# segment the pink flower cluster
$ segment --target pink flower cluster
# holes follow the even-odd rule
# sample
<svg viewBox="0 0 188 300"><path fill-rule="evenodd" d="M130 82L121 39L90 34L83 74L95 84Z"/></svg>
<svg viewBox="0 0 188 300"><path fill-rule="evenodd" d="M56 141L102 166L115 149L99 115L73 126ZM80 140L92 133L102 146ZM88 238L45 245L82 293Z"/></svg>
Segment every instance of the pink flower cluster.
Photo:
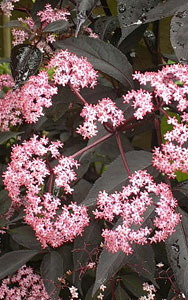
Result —
<svg viewBox="0 0 188 300"><path fill-rule="evenodd" d="M180 220L180 215L175 212L175 210L177 203L169 187L164 183L156 184L153 179L152 176L145 171L136 171L132 176L129 177L130 184L124 187L120 193L116 192L113 194L109 195L104 191L99 193L97 200L97 209L93 212L96 218L103 218L107 221L112 222L116 216L122 217L122 224L115 227L113 230L105 229L102 234L106 248L113 253L121 250L127 254L127 255L133 253L132 243L143 245L149 243L164 241L175 231L175 227ZM148 213L155 211L155 216L153 219L153 224L156 228L152 236L153 231L152 227L144 226L144 218Z"/></svg>
<svg viewBox="0 0 188 300"><path fill-rule="evenodd" d="M22 44L25 40L29 38L29 36L28 32L25 31L25 30L13 28L11 32L12 32L13 39L12 43L14 47L15 46L19 44Z"/></svg>
<svg viewBox="0 0 188 300"><path fill-rule="evenodd" d="M133 78L139 80L140 84L145 85L149 82L154 89L154 94L156 98L158 97L162 99L166 105L170 104L174 101L177 102L177 108L180 112L185 111L188 107L188 98L187 100L188 92L188 65L172 64L173 65L166 66L157 72L146 72L142 75L140 72L136 72L133 76Z"/></svg>
<svg viewBox="0 0 188 300"><path fill-rule="evenodd" d="M26 265L24 265L12 276L8 276L7 278L3 279L0 288L0 299L7 300L21 300L25 299L30 300L35 300L39 299L46 300L52 300L53 298L48 295L45 289L43 281L40 275L34 273L32 268L30 267L26 267Z"/></svg>
<svg viewBox="0 0 188 300"><path fill-rule="evenodd" d="M94 32L93 31L92 29L86 26L83 28L84 32L88 33L89 37L98 39L99 37L99 35Z"/></svg>
<svg viewBox="0 0 188 300"><path fill-rule="evenodd" d="M11 88L14 86L14 81L11 75L7 74L3 74L1 75L0 76L0 91L4 88L2 87Z"/></svg>
<svg viewBox="0 0 188 300"><path fill-rule="evenodd" d="M20 1L18 0L4 0L0 3L0 7L5 15L10 16L11 16L11 12L12 12L14 8L14 4L12 4Z"/></svg>
<svg viewBox="0 0 188 300"><path fill-rule="evenodd" d="M60 9L53 9L49 3L45 5L45 9L43 11L39 11L37 14L40 18L41 23L45 22L45 25L52 22L60 20L63 20L68 21L67 16L71 14L65 9L64 8Z"/></svg>
<svg viewBox="0 0 188 300"><path fill-rule="evenodd" d="M24 86L15 90L10 90L5 94L3 99L0 99L0 126L2 131L10 131L10 126L14 126L23 122L23 118L27 123L33 123L37 122L40 116L43 115L43 107L50 107L52 104L52 96L57 93L57 88L52 86L48 82L48 75L45 71L41 71L37 76L31 76ZM6 81L5 83L5 75L1 75L0 80L3 85L12 86L13 83L9 76L9 74Z"/></svg>
<svg viewBox="0 0 188 300"><path fill-rule="evenodd" d="M147 296L142 296L138 299L141 300L151 300L155 299L155 293L157 292L155 287L153 286L155 285L149 284L146 282L144 283L143 284L143 290L147 292Z"/></svg>
<svg viewBox="0 0 188 300"><path fill-rule="evenodd" d="M72 241L75 237L83 232L84 227L88 225L89 220L86 207L78 206L75 202L68 205L62 205L62 200L58 198L51 192L52 188L51 184L54 177L56 187L63 188L66 194L71 193L73 189L69 186L76 178L76 174L73 168L78 167L78 163L71 157L65 157L60 155L59 148L64 147L59 141L49 144L49 139L44 137L39 139L38 136L33 136L29 141L25 141L22 145L17 145L13 147L11 155L11 161L6 171L3 175L4 179L4 184L12 201L12 206L16 208L22 205L25 207L25 222L31 226L34 230L37 238L40 242L43 248L46 248L48 244L54 247L59 247L65 242ZM50 156L58 160L58 164L52 169L49 165L49 160ZM45 192L48 187L48 192Z"/></svg>
<svg viewBox="0 0 188 300"><path fill-rule="evenodd" d="M96 85L97 81L97 73L93 68L93 67L87 60L87 58L82 58L84 57L78 58L76 55L69 52L68 51L60 50L52 57L48 65L48 69L54 69L53 78L53 79L56 85L57 84L64 86L68 84L71 84L74 88L78 90L82 88L90 86L92 88Z"/></svg>
<svg viewBox="0 0 188 300"><path fill-rule="evenodd" d="M173 65L163 67L162 69L157 72L146 72L143 74L137 71L133 76L133 78L138 80L141 85L146 85L149 83L153 89L153 94L147 91L142 89L129 91L126 95L123 96L124 100L124 103L128 103L132 100L132 105L135 110L134 115L136 119L142 119L148 113L152 112L155 108L152 100L155 100L155 104L160 104L161 106L168 105L174 102L177 104L177 109L181 112L185 111L188 107L188 65L173 64Z"/></svg>
<svg viewBox="0 0 188 300"><path fill-rule="evenodd" d="M84 139L93 137L98 133L97 128L96 121L98 121L102 124L107 122L111 122L111 123L114 128L117 127L125 121L124 115L122 110L118 109L115 103L109 98L102 98L104 99L97 101L99 102L95 105L89 105L84 106L80 115L84 118L85 118L83 125L80 125L76 132L82 135Z"/></svg>
<svg viewBox="0 0 188 300"><path fill-rule="evenodd" d="M176 178L176 172L179 171L186 173L188 172L188 150L186 144L188 140L188 126L186 122L178 123L177 117L169 118L167 123L173 125L173 129L167 132L164 136L166 143L161 145L161 149L157 146L153 151L153 161L152 159L153 166L169 177Z"/></svg>
<svg viewBox="0 0 188 300"><path fill-rule="evenodd" d="M152 102L153 96L152 98L152 94L147 91L141 89L136 91L137 90L128 91L128 93L124 96L123 94L124 103L129 103L132 99L133 101L132 107L137 111L134 114L135 118L138 119L143 119L144 116L148 113L152 112L154 108L154 106Z"/></svg>

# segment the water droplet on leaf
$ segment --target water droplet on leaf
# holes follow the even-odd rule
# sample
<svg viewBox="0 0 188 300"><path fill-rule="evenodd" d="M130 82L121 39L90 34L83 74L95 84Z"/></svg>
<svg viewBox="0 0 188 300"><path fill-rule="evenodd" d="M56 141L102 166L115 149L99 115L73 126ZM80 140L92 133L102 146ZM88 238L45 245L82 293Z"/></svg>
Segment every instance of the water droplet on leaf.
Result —
<svg viewBox="0 0 188 300"><path fill-rule="evenodd" d="M124 13L126 10L126 6L124 4L120 4L118 8L119 13Z"/></svg>

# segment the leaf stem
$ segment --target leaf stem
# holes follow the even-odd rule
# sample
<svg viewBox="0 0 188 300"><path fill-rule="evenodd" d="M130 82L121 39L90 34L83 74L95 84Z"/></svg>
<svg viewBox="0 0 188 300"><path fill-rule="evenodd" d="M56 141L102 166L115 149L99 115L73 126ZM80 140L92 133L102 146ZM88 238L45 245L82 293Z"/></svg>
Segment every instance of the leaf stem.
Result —
<svg viewBox="0 0 188 300"><path fill-rule="evenodd" d="M69 85L72 90L84 105L88 105L87 101L83 98L81 94L73 87L74 86L69 83Z"/></svg>
<svg viewBox="0 0 188 300"><path fill-rule="evenodd" d="M79 156L85 152L91 149L99 144L104 141L111 137L113 134L114 136L114 133L110 133L106 135L99 139L93 143L89 145L75 153L70 157L75 158L78 156Z"/></svg>
<svg viewBox="0 0 188 300"><path fill-rule="evenodd" d="M113 300L117 300L116 299L114 291L114 280L112 277L110 280L111 291L112 297Z"/></svg>
<svg viewBox="0 0 188 300"><path fill-rule="evenodd" d="M120 132L116 131L116 137L117 143L119 148L123 163L128 175L131 176L131 174L126 158L123 148L119 133Z"/></svg>

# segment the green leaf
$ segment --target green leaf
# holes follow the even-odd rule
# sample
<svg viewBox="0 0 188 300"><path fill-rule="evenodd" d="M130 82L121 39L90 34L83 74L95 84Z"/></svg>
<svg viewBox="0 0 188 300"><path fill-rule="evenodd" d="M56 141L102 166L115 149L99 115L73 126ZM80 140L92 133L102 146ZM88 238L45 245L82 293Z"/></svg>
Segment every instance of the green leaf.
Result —
<svg viewBox="0 0 188 300"><path fill-rule="evenodd" d="M96 205L96 199L98 195L99 191L104 190L109 193L116 191L121 189L122 185L126 185L128 181L128 175L125 170L124 165L123 165L121 156L119 154L118 158L113 161L107 168L107 169L102 175L95 183L89 192L82 204L86 205L87 206L92 206ZM142 151L143 150L139 151L130 151L125 154L126 156L127 162L131 172L132 173L137 170L151 167L151 160L152 156L150 152Z"/></svg>
<svg viewBox="0 0 188 300"><path fill-rule="evenodd" d="M26 225L12 229L9 229L8 232L11 236L13 240L17 242L18 244L30 249L41 250L41 247L39 241L38 242L35 236L35 233L31 227Z"/></svg>
<svg viewBox="0 0 188 300"><path fill-rule="evenodd" d="M33 250L19 250L15 251L12 251L7 253L0 257L0 279L2 279L7 276L10 275L16 271L23 265L37 254L39 253L39 251Z"/></svg>
<svg viewBox="0 0 188 300"><path fill-rule="evenodd" d="M60 277L62 277L63 273L63 262L62 258L58 252L56 251L51 251L51 252L45 255L42 261L40 269L42 278L43 278L44 283L46 290L48 294L53 300L57 300L61 288L58 279Z"/></svg>
<svg viewBox="0 0 188 300"><path fill-rule="evenodd" d="M181 222L176 226L176 230L174 234L167 239L166 243L166 247L168 259L172 269L174 273L175 278L179 288L184 294L186 299L188 298L188 284L187 286L188 280L188 213L179 208L178 210L179 212L182 216Z"/></svg>
<svg viewBox="0 0 188 300"><path fill-rule="evenodd" d="M117 80L125 86L129 88L133 87L132 72L132 68L125 55L120 51L116 48L110 44L108 44L99 39L94 39L89 37L83 36L78 37L80 38L69 38L65 40L55 42L54 45L57 48L64 49L68 49L68 51L75 53L79 57L87 57L89 62L93 65L94 68L99 70L111 76Z"/></svg>
<svg viewBox="0 0 188 300"><path fill-rule="evenodd" d="M11 205L11 200L8 195L8 192L4 190L3 190L1 191L0 192L0 215L2 215L6 213L10 207Z"/></svg>

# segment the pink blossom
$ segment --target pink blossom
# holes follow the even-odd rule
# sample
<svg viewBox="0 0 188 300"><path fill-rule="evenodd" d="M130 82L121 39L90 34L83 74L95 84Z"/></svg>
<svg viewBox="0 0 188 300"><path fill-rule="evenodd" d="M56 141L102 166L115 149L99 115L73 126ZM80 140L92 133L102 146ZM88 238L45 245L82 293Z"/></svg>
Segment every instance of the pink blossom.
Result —
<svg viewBox="0 0 188 300"><path fill-rule="evenodd" d="M8 276L7 278L3 279L0 288L0 299L7 300L14 300L12 299L20 300L24 299L31 300L43 299L44 300L51 300L54 298L47 294L43 281L40 275L34 273L32 268L30 267L26 267L26 265L23 265L12 277ZM60 298L57 299L60 300Z"/></svg>
<svg viewBox="0 0 188 300"><path fill-rule="evenodd" d="M57 197L50 186L51 178L55 180L55 188L63 188L66 194L71 194L73 190L70 186L71 182L76 180L76 174L73 169L80 165L71 157L65 157L58 151L64 146L59 141L50 143L47 137L39 138L35 134L29 141L25 141L22 145L17 145L13 147L11 155L11 161L3 175L4 179L4 184L12 201L12 208L23 206L26 214L24 218L25 222L31 226L35 232L37 238L45 249L49 244L53 247L58 247L68 241L72 241L78 235L82 234L85 227L89 224L89 219L86 207L78 206L75 202L68 205L64 205L61 199ZM57 163L53 169L49 164L50 156L57 159ZM44 192L48 188L49 192Z"/></svg>
<svg viewBox="0 0 188 300"><path fill-rule="evenodd" d="M97 73L93 68L91 64L87 61L87 58L82 58L84 57L78 58L76 55L69 52L68 51L60 50L52 57L48 65L48 69L53 68L54 70L53 79L55 83L64 86L68 84L68 83L78 90L81 88L88 87L90 86L92 88L96 85L97 81Z"/></svg>
<svg viewBox="0 0 188 300"><path fill-rule="evenodd" d="M14 8L14 4L12 4L20 1L18 0L3 0L0 4L0 6L4 14L8 16L11 16L11 12L12 12Z"/></svg>
<svg viewBox="0 0 188 300"><path fill-rule="evenodd" d="M186 145L188 138L188 128L187 124L179 123L175 117L171 118L169 116L167 123L173 125L173 130L169 131L164 135L165 143L161 145L161 148L157 147L153 150L153 156L152 163L154 167L155 167L163 173L170 177L175 178L176 176L176 172L179 171L186 173L188 172L188 150Z"/></svg>
<svg viewBox="0 0 188 300"><path fill-rule="evenodd" d="M36 238L40 241L42 248L45 248L49 245L54 248L58 247L67 242L72 242L76 236L81 235L85 227L89 225L89 220L86 207L78 206L77 203L72 203L68 205L62 205L59 198L55 197L48 193L44 193L43 198L39 197L28 194L27 199L29 205L27 205L25 210L26 214L25 219L26 223L32 227L36 234Z"/></svg>
<svg viewBox="0 0 188 300"><path fill-rule="evenodd" d="M67 16L71 14L65 9L64 8L60 9L53 9L49 3L45 5L45 9L43 11L39 11L37 14L39 17L40 15L40 21L45 23L46 24L50 23L55 21L62 20L68 21Z"/></svg>
<svg viewBox="0 0 188 300"><path fill-rule="evenodd" d="M35 26L34 20L30 17L23 18L19 17L21 18L18 18L18 21L22 22L22 23L27 25L30 30L33 31Z"/></svg>
<svg viewBox="0 0 188 300"><path fill-rule="evenodd" d="M133 100L132 107L137 111L133 114L136 118L137 119L143 119L144 116L148 113L153 111L154 107L153 103L152 102L152 94L148 92L141 89L136 91L135 90L129 91L124 97L123 95L124 101L124 103L128 103Z"/></svg>
<svg viewBox="0 0 188 300"><path fill-rule="evenodd" d="M173 196L171 191L165 183L156 184L153 179L152 176L145 171L140 170L134 173L129 179L130 184L123 187L122 191L109 195L104 191L99 193L97 200L97 209L93 212L96 218L104 219L111 222L118 216L122 218L122 224L117 226L112 230L108 229L104 229L102 235L104 238L104 243L107 249L113 253L121 250L127 254L132 254L133 252L132 243L143 245L149 243L164 241L174 232L176 226L180 220L180 215L175 212L177 202ZM155 216L153 219L153 225L156 227L152 237L151 236L153 229L143 224L145 214L149 210L155 212ZM158 200L157 203L153 199L152 194L156 195Z"/></svg>
<svg viewBox="0 0 188 300"><path fill-rule="evenodd" d="M14 81L11 75L7 74L3 74L1 75L0 76L0 92L3 88L4 87L10 88L14 86Z"/></svg>
<svg viewBox="0 0 188 300"><path fill-rule="evenodd" d="M93 31L92 29L86 26L82 29L85 31L85 32L89 34L89 37L98 39L99 37L99 35L94 32Z"/></svg>
<svg viewBox="0 0 188 300"><path fill-rule="evenodd" d="M9 131L9 126L16 126L17 124L21 124L24 120L28 123L33 123L37 122L40 116L43 115L43 107L50 107L52 104L52 96L57 93L57 88L53 86L48 83L48 75L45 71L41 71L38 75L30 77L28 81L22 87L15 90L10 90L5 94L3 99L0 99L0 126L2 131Z"/></svg>
<svg viewBox="0 0 188 300"><path fill-rule="evenodd" d="M14 47L15 46L19 44L22 44L25 40L29 38L29 34L24 30L20 29L17 29L13 28L11 32L12 32L13 39L12 43Z"/></svg>
<svg viewBox="0 0 188 300"><path fill-rule="evenodd" d="M157 72L146 72L142 75L140 72L136 72L133 76L133 78L139 80L140 84L145 85L148 83L154 88L154 94L156 98L158 97L162 99L166 105L171 104L173 101L177 103L177 109L181 112L185 111L188 107L188 102L187 98L188 92L188 65L173 64L173 65L166 66Z"/></svg>
<svg viewBox="0 0 188 300"><path fill-rule="evenodd" d="M122 110L118 109L115 103L109 98L102 98L104 99L97 101L99 102L95 105L88 105L84 106L80 115L85 119L84 123L77 128L77 133L78 133L82 135L84 139L86 138L90 138L96 135L98 131L97 132L97 128L96 121L98 121L102 124L108 122L110 122L115 129L117 127L125 121L124 115Z"/></svg>

